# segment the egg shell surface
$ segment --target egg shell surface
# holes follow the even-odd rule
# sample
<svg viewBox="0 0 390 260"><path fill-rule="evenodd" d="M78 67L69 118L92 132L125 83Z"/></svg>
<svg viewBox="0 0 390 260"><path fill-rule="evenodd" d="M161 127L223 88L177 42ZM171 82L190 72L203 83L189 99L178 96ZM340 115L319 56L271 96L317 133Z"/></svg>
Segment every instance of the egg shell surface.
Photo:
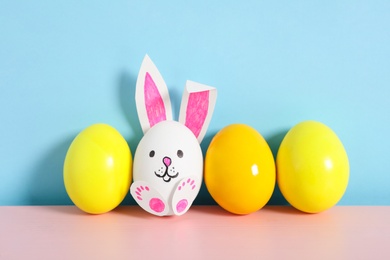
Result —
<svg viewBox="0 0 390 260"><path fill-rule="evenodd" d="M262 208L269 200L273 192L275 185L275 162L271 151L265 139L253 128L244 124L233 124L224 128L217 133L212 140L206 154L204 178L207 189L213 198L221 207L230 212L236 214L248 214L256 211Z"/></svg>
<svg viewBox="0 0 390 260"><path fill-rule="evenodd" d="M64 164L64 170L63 174L65 187L70 198L77 207L88 213L95 214L99 214L107 212L115 208L122 202L129 190L132 174L132 157L130 149L126 141L116 129L106 124L94 124L81 131L72 142L67 152Z"/></svg>
<svg viewBox="0 0 390 260"><path fill-rule="evenodd" d="M277 168L277 181L282 194L292 206L304 212L311 213L316 213L321 212L332 207L341 199L347 188L349 177L349 163L346 151L340 140L333 130L324 124L316 121L305 121L296 125L287 133L282 142L279 149L276 162Z"/></svg>
<svg viewBox="0 0 390 260"><path fill-rule="evenodd" d="M166 201L171 201L174 190L181 179L191 176L196 176L201 182L203 178L203 155L198 141L194 134L185 126L177 121L167 120L158 123L148 130L138 145L134 155L133 178L135 182L141 180L148 183L162 195ZM170 163L168 168L164 164L164 160L168 158ZM167 175L163 178L156 175L162 176L165 170L168 170ZM195 188L198 193L200 186ZM169 178L169 175L176 176L173 178Z"/></svg>

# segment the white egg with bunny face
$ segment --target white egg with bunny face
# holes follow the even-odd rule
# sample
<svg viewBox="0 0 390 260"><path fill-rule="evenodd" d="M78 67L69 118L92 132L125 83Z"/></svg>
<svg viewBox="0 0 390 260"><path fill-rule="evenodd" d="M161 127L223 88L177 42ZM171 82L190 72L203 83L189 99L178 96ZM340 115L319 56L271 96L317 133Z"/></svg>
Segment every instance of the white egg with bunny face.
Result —
<svg viewBox="0 0 390 260"><path fill-rule="evenodd" d="M193 82L187 81L182 100L179 118L179 122L173 121L168 91L162 77L149 57L145 56L138 76L136 88L136 102L138 115L144 134L136 150L133 165L133 183L130 188L130 193L138 204L149 213L160 216L169 215L182 215L189 209L200 190L203 176L203 155L199 144L205 135L214 108L216 97L216 90L208 86Z"/></svg>
<svg viewBox="0 0 390 260"><path fill-rule="evenodd" d="M141 180L152 185L150 187L145 184L136 193L135 200L144 200L142 196L147 197L151 197L151 187L157 187L158 191L163 198L167 198L167 201L172 200L173 190L177 188L177 192L198 194L203 173L203 156L197 140L191 131L186 127L180 123L175 121L163 121L158 123L147 132L138 145L134 158L133 175L134 180ZM156 199L151 202L150 209L156 212L161 213L166 210L168 215L172 214L162 201L159 201L155 195ZM176 211L180 213L189 202L184 200L176 206Z"/></svg>

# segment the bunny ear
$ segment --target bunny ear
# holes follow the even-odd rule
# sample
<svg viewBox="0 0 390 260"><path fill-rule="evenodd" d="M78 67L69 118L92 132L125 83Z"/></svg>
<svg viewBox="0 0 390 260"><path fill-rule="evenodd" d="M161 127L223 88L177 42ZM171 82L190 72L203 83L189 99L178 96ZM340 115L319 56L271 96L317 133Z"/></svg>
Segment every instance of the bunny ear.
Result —
<svg viewBox="0 0 390 260"><path fill-rule="evenodd" d="M172 112L168 89L162 77L157 68L147 54L145 55L137 79L135 96L138 115L141 126L144 133L154 125L161 121L168 120L172 120Z"/></svg>
<svg viewBox="0 0 390 260"><path fill-rule="evenodd" d="M179 122L187 126L194 134L197 138L199 143L201 142L206 132L211 119L213 113L217 95L217 91L215 88L191 81L187 81L182 100L181 105L179 118Z"/></svg>

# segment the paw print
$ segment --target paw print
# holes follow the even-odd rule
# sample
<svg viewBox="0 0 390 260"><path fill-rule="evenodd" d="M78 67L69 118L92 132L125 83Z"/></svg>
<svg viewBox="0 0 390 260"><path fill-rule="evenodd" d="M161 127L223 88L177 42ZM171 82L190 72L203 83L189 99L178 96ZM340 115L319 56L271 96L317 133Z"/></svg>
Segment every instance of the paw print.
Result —
<svg viewBox="0 0 390 260"><path fill-rule="evenodd" d="M142 196L142 192L144 191L148 191L150 190L148 186L140 186L136 188L135 193L137 196L135 197L139 200L143 200Z"/></svg>
<svg viewBox="0 0 390 260"><path fill-rule="evenodd" d="M196 185L195 184L195 180L194 180L190 178L186 179L188 180L182 182L178 187L179 192L182 188L183 190L186 185L190 187L189 188L193 189L191 190L195 189Z"/></svg>
<svg viewBox="0 0 390 260"><path fill-rule="evenodd" d="M190 207L198 192L198 191L197 187L198 183L195 179L191 178L187 178L187 179L182 180L177 187L172 200L172 206L173 210L176 215L181 215L185 213Z"/></svg>
<svg viewBox="0 0 390 260"><path fill-rule="evenodd" d="M145 182L141 181L137 181L132 184L130 188L130 192L133 197L140 206L146 211L155 215L162 216L168 214L168 208L166 203L161 195L152 187Z"/></svg>

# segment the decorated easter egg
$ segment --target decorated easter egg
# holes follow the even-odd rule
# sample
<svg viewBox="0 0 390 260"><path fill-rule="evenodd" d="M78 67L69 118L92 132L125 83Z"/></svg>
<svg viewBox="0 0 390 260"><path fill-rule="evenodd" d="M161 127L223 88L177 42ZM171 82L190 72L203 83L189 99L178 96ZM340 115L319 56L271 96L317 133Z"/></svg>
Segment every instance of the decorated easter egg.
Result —
<svg viewBox="0 0 390 260"><path fill-rule="evenodd" d="M296 125L287 133L282 142L279 149L276 162L277 168L277 181L282 194L292 206L302 211L309 213L317 213L328 209L336 204L342 197L347 187L349 178L349 164L347 154L343 145L336 134L327 126L319 122L313 121L305 121Z"/></svg>
<svg viewBox="0 0 390 260"><path fill-rule="evenodd" d="M272 153L266 141L256 130L249 126L244 124L233 124L224 128L215 135L211 142L206 154L204 178L206 186L210 194L217 203L223 208L231 213L240 214L248 214L256 211L263 207L269 200L273 192L275 185L275 165Z"/></svg>
<svg viewBox="0 0 390 260"><path fill-rule="evenodd" d="M129 191L132 175L132 159L131 152L127 143L118 131L109 125L103 124L95 124L85 129L77 135L71 144L67 152L64 164L64 170L63 174L65 187L70 198L77 207L88 213L95 214L99 214L107 212L113 209L119 205Z"/></svg>
<svg viewBox="0 0 390 260"><path fill-rule="evenodd" d="M203 175L203 155L198 142L195 136L188 127L176 121L169 120L160 122L147 131L138 145L134 156L133 175L134 182L141 180L150 184L167 200L172 196L172 192L177 185L179 181L192 176L196 176L201 183ZM196 194L200 189L200 185L193 189Z"/></svg>

